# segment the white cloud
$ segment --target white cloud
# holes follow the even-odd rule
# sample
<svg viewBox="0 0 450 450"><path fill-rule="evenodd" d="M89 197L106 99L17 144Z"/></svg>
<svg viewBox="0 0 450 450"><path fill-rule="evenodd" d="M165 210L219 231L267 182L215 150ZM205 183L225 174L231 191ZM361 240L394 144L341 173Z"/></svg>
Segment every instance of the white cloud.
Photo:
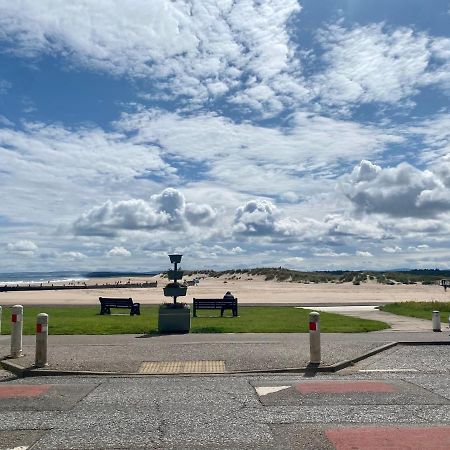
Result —
<svg viewBox="0 0 450 450"><path fill-rule="evenodd" d="M446 89L450 79L450 39L432 37L423 32L417 32L407 27L391 28L382 23L359 26L347 29L338 23L320 31L318 37L325 50L322 60L327 64L326 70L315 77L316 89L322 103L333 105L357 104L375 102L397 104L416 95L423 86L434 84L442 85ZM435 64L430 64L433 57Z"/></svg>
<svg viewBox="0 0 450 450"><path fill-rule="evenodd" d="M131 252L125 248L123 247L114 247L106 253L106 256L109 257L127 257L131 256Z"/></svg>
<svg viewBox="0 0 450 450"><path fill-rule="evenodd" d="M402 250L402 248L398 246L387 246L382 248L383 252L390 253L394 253L401 252Z"/></svg>
<svg viewBox="0 0 450 450"><path fill-rule="evenodd" d="M330 249L325 248L323 249L317 249L313 251L313 255L319 257L331 257L333 258L338 257L349 256L349 254L345 252L336 252Z"/></svg>
<svg viewBox="0 0 450 450"><path fill-rule="evenodd" d="M117 124L118 129L124 132L135 133L131 141L137 145L143 145L147 142L157 142L162 146L166 153L177 160L184 160L197 165L203 176L217 183L247 192L263 195L282 195L289 191L291 200L300 188L307 191L313 180L304 181L315 170L325 170L329 173L340 169L337 161L353 161L379 153L390 143L399 143L403 139L387 131L349 121L341 121L312 114L300 113L292 115L289 129L270 128L243 123L237 124L228 119L210 114L186 117L176 114L166 114L161 112L144 110L137 114L125 115ZM314 190L324 189L326 180L322 180L315 184ZM182 176L181 170L177 175Z"/></svg>
<svg viewBox="0 0 450 450"><path fill-rule="evenodd" d="M81 215L73 224L73 229L76 234L87 236L113 236L122 231L128 231L175 230L185 230L189 225L196 226L204 226L212 223L215 217L215 211L209 205L186 203L184 195L179 190L168 188L159 193L151 196L149 202L142 199L135 199L120 201L115 203L109 200L100 206L96 206Z"/></svg>
<svg viewBox="0 0 450 450"><path fill-rule="evenodd" d="M9 252L18 254L26 256L32 256L38 251L38 247L34 242L27 240L20 240L16 242L7 243L6 248Z"/></svg>
<svg viewBox="0 0 450 450"><path fill-rule="evenodd" d="M240 85L244 95L234 96L233 101L259 108L260 103L271 105L284 102L292 102L292 96L305 95L297 75L299 64L295 57L286 24L291 16L301 10L297 0L264 0L260 2L236 1L195 0L191 2L162 0L124 2L117 0L72 3L61 0L23 1L19 4L1 0L0 37L16 54L27 57L35 57L41 54L55 54L64 56L73 64L109 72L118 75L155 79L168 95L186 95L195 101L202 101L211 96L220 96Z"/></svg>
<svg viewBox="0 0 450 450"><path fill-rule="evenodd" d="M342 181L342 189L357 209L369 213L381 213L401 217L419 217L430 218L450 210L450 189L446 188L437 175L429 170L422 171L406 163L401 163L396 167L383 169L379 167L371 171L369 176L364 178L359 177L363 167L368 167L369 162L363 161L355 168L350 176Z"/></svg>
<svg viewBox="0 0 450 450"><path fill-rule="evenodd" d="M369 253L371 252L365 251L356 251L355 254L356 256L367 257L373 257L373 254Z"/></svg>
<svg viewBox="0 0 450 450"><path fill-rule="evenodd" d="M80 252L74 251L70 251L68 252L63 252L61 255L62 258L72 261L78 261L86 259L87 257L86 255Z"/></svg>

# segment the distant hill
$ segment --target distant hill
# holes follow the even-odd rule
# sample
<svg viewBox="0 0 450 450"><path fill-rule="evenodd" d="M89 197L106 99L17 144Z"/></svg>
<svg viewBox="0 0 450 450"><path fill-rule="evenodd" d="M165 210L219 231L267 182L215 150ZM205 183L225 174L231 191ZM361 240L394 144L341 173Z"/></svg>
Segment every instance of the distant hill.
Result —
<svg viewBox="0 0 450 450"><path fill-rule="evenodd" d="M154 276L159 274L159 272L122 272L116 271L118 272L112 271L97 271L95 272L91 272L83 274L86 278L99 278L122 277L135 277L150 276Z"/></svg>

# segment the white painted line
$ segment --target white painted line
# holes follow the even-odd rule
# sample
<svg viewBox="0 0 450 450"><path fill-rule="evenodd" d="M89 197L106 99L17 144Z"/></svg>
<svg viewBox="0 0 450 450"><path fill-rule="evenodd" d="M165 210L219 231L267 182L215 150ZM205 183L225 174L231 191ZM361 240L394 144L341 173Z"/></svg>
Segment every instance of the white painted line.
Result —
<svg viewBox="0 0 450 450"><path fill-rule="evenodd" d="M403 369L399 368L401 369L372 369L360 370L357 372L364 373L383 373L390 372L388 373L397 372L417 372L417 369Z"/></svg>
<svg viewBox="0 0 450 450"><path fill-rule="evenodd" d="M255 387L255 389L257 393L260 397L268 394L278 392L289 388L292 386L269 386L267 387Z"/></svg>
<svg viewBox="0 0 450 450"><path fill-rule="evenodd" d="M348 312L371 311L378 311L378 306L372 305L354 305L352 306L312 306L294 307L297 308L301 308L308 309L316 311L329 312Z"/></svg>

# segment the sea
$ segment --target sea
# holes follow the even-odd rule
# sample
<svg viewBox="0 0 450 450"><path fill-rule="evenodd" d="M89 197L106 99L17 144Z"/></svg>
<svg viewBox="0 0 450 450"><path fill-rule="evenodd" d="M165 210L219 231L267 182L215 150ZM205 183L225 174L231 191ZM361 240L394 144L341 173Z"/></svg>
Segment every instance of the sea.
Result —
<svg viewBox="0 0 450 450"><path fill-rule="evenodd" d="M0 284L24 284L24 283L28 284L48 282L55 283L86 281L93 278L124 277L154 276L161 272L121 272L99 271L95 272L73 271L53 271L49 272L22 272L0 273Z"/></svg>

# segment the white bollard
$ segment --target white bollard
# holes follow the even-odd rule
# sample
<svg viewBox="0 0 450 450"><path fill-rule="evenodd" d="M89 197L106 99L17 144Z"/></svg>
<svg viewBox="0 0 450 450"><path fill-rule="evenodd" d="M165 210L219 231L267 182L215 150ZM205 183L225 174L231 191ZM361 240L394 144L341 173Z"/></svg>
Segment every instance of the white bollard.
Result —
<svg viewBox="0 0 450 450"><path fill-rule="evenodd" d="M23 356L22 349L23 318L23 305L12 305L11 326L11 358L17 358Z"/></svg>
<svg viewBox="0 0 450 450"><path fill-rule="evenodd" d="M309 315L309 325L310 347L310 363L317 364L321 363L321 355L320 332L320 314L317 312L311 312Z"/></svg>
<svg viewBox="0 0 450 450"><path fill-rule="evenodd" d="M35 361L35 367L43 367L48 365L47 359L48 337L48 314L44 313L37 314L36 331L36 338Z"/></svg>
<svg viewBox="0 0 450 450"><path fill-rule="evenodd" d="M433 331L436 332L441 332L441 328L440 313L439 311L433 311L432 314L432 323Z"/></svg>

